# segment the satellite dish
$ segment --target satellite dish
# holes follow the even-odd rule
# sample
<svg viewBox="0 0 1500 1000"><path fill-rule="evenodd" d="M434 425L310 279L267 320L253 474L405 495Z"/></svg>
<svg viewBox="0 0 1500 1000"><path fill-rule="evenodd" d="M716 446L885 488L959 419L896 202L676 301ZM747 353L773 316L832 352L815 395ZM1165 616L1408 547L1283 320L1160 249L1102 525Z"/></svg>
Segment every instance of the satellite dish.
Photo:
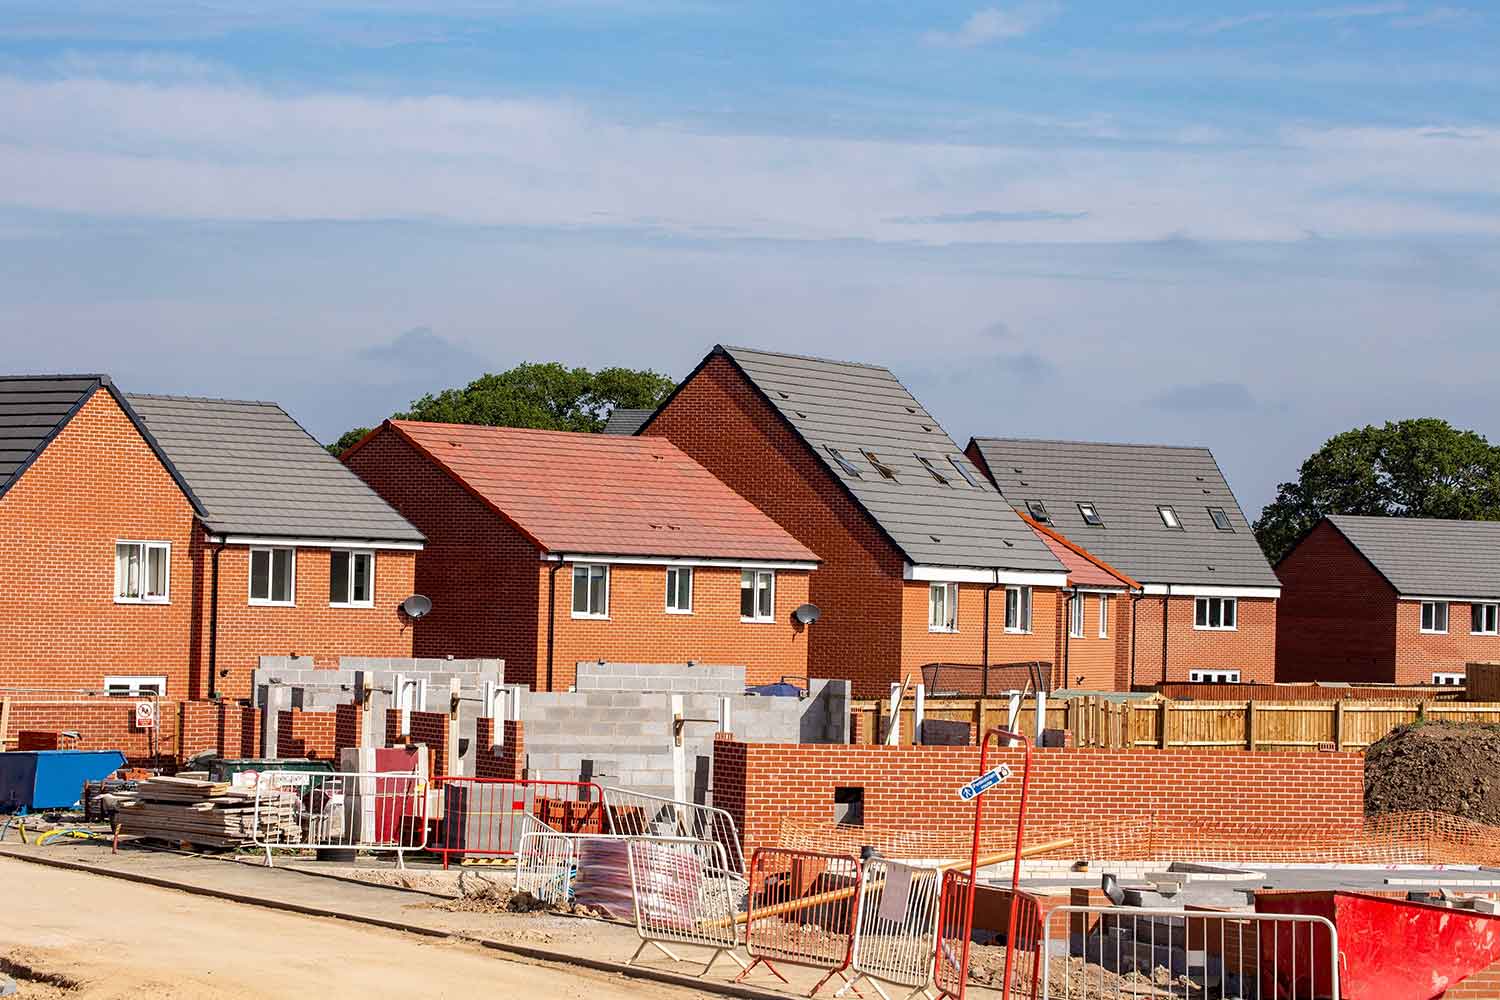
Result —
<svg viewBox="0 0 1500 1000"><path fill-rule="evenodd" d="M405 599L400 606L403 613L408 617L414 620L419 619L429 613L432 607L431 599L421 594L415 594Z"/></svg>
<svg viewBox="0 0 1500 1000"><path fill-rule="evenodd" d="M798 624L807 625L817 622L821 616L821 610L813 603L804 603L796 608L793 613L793 618Z"/></svg>

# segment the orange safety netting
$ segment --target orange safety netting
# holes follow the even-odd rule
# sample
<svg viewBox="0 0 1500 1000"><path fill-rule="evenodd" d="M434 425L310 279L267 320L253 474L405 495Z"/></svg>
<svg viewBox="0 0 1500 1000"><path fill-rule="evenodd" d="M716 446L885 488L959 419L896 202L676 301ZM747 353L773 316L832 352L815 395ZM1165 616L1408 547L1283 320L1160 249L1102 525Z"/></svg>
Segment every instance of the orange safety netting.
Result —
<svg viewBox="0 0 1500 1000"><path fill-rule="evenodd" d="M1314 823L1259 826L1165 828L1146 815L1104 823L1051 823L1028 826L1025 841L1031 845L1071 836L1074 845L1047 855L1054 859L1084 860L1222 862L1285 864L1457 864L1500 865L1500 829L1444 813L1416 812L1371 816L1357 829ZM937 860L966 858L972 845L969 835L947 832L805 823L784 819L779 828L778 845L790 849L856 854L866 844L890 858ZM982 854L997 853L1014 847L1013 832L986 829L980 848Z"/></svg>

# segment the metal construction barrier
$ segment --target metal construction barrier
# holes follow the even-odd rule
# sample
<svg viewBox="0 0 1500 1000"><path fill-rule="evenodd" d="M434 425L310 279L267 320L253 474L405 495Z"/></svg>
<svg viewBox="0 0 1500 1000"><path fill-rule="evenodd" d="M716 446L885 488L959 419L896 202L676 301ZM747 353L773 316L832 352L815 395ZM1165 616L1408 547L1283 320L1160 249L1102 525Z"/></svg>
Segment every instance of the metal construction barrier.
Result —
<svg viewBox="0 0 1500 1000"><path fill-rule="evenodd" d="M752 962L736 979L741 982L757 965L763 965L782 982L787 981L776 968L777 963L827 970L807 996L813 996L836 974L844 978L851 959L855 914L862 867L854 856L762 847L752 854L749 874L745 945Z"/></svg>
<svg viewBox="0 0 1500 1000"><path fill-rule="evenodd" d="M670 944L695 945L712 949L712 954L699 975L706 974L721 954L727 954L743 971L748 965L734 952L739 940L736 918L741 883L730 875L722 844L704 841L665 841L658 838L627 838L627 854L637 930L641 943L626 964L633 964L647 946L653 946L677 963L684 960L670 948Z"/></svg>
<svg viewBox="0 0 1500 1000"><path fill-rule="evenodd" d="M573 834L556 832L541 827L539 821L531 820L537 827L521 835L516 855L515 890L527 892L548 904L559 905L571 899L573 881L579 870L579 861L583 845L591 843L619 843L622 849L626 843L639 840L661 843L711 846L689 838L641 838L609 834ZM621 864L621 875L628 880L628 873Z"/></svg>
<svg viewBox="0 0 1500 1000"><path fill-rule="evenodd" d="M255 788L254 843L265 850L268 865L273 864L272 848L384 852L394 853L402 866L407 852L424 850L427 845L428 807L428 783L424 777L413 773L273 771L261 772Z"/></svg>
<svg viewBox="0 0 1500 1000"><path fill-rule="evenodd" d="M979 883L976 887L972 917L968 910L970 876L967 871L952 870L944 872L934 953L933 979L941 996L958 996L963 970L963 943L966 936L971 940L970 977L983 986L1003 975L1003 966L981 960L976 967L972 951L977 948L1007 948L1023 959L1014 963L1019 982L1030 985L1012 989L1011 994L1038 998L1042 955L1041 901L1033 895L1017 892L1014 931L1010 929L1012 889ZM1007 938L1012 933L1016 936L1013 942Z"/></svg>
<svg viewBox="0 0 1500 1000"><path fill-rule="evenodd" d="M539 781L446 776L434 779L434 786L441 794L441 817L429 850L441 854L445 869L454 858L465 864L515 856L523 834L535 828L529 821L539 822L543 828L564 833L606 833L602 790L595 782Z"/></svg>
<svg viewBox="0 0 1500 1000"><path fill-rule="evenodd" d="M934 946L943 873L937 868L906 865L881 858L865 862L862 874L850 966L856 975L834 994L839 997L867 981L884 1000L891 999L881 984L907 988L906 997L931 996Z"/></svg>
<svg viewBox="0 0 1500 1000"><path fill-rule="evenodd" d="M1336 927L1326 918L1312 915L1119 907L1059 906L1048 911L1043 948L1042 996L1048 1000L1137 1000L1141 997L1222 1000L1245 997L1266 1000L1317 1000L1340 997L1340 955ZM1287 977L1278 973L1285 968L1317 973ZM1065 931L1067 942L1056 938ZM1315 992L1314 982L1325 986Z"/></svg>
<svg viewBox="0 0 1500 1000"><path fill-rule="evenodd" d="M608 828L607 832L623 835L688 837L720 844L728 861L728 870L744 875L746 868L738 829L731 815L721 808L605 786L603 792Z"/></svg>

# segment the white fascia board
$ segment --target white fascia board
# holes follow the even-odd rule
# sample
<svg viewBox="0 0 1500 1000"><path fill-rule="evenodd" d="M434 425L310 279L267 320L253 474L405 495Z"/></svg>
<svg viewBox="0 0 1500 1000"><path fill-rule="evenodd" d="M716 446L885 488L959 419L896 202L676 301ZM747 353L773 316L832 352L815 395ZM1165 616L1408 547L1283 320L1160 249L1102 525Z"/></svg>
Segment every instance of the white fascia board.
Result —
<svg viewBox="0 0 1500 1000"><path fill-rule="evenodd" d="M232 535L209 535L209 541L216 544L282 547L372 550L422 551L425 543L412 541L331 539L295 537Z"/></svg>
<svg viewBox="0 0 1500 1000"><path fill-rule="evenodd" d="M572 563L585 563L698 567L712 567L798 571L812 571L817 569L819 563L806 561L744 560L724 558L613 555L574 553L545 553L542 557L543 561L556 561Z"/></svg>
<svg viewBox="0 0 1500 1000"><path fill-rule="evenodd" d="M1118 594L1127 592L1129 588L1122 585L1115 587L1098 586L1088 585L1081 585L1071 588L1074 592L1079 593Z"/></svg>
<svg viewBox="0 0 1500 1000"><path fill-rule="evenodd" d="M1144 584L1143 593L1147 595L1159 595L1205 597L1261 598L1278 599L1281 595L1281 587L1269 587L1201 585L1186 584L1182 585L1168 584Z"/></svg>
<svg viewBox="0 0 1500 1000"><path fill-rule="evenodd" d="M1500 597L1494 596L1473 596L1463 597L1405 594L1399 594L1398 601L1417 602L1468 603L1500 603Z"/></svg>
<svg viewBox="0 0 1500 1000"><path fill-rule="evenodd" d="M1025 585L1043 587L1067 587L1067 573L937 566L905 563L902 578L913 581Z"/></svg>

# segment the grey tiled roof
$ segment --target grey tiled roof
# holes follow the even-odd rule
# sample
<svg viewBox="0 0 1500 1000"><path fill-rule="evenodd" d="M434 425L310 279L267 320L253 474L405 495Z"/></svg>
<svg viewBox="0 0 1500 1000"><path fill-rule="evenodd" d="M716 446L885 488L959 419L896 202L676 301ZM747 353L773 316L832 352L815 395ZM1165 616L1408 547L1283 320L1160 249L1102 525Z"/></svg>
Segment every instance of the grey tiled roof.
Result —
<svg viewBox="0 0 1500 1000"><path fill-rule="evenodd" d="M1063 572L1061 564L964 456L946 432L889 370L877 366L800 357L741 348L720 348L790 424L911 563L941 566ZM896 475L893 480L883 477L864 453L871 452ZM851 476L826 449L837 448L859 473ZM915 456L927 458L947 483L940 483ZM977 485L971 486L949 461L960 463Z"/></svg>
<svg viewBox="0 0 1500 1000"><path fill-rule="evenodd" d="M1020 510L1031 500L1043 501L1055 528L1090 552L1143 583L1279 587L1279 583L1211 452L1207 448L1016 439L976 438L974 443L1006 498ZM1077 504L1094 503L1104 526L1086 526ZM1157 506L1173 506L1183 529L1165 528ZM1217 530L1209 512L1210 507L1224 508L1233 531Z"/></svg>
<svg viewBox="0 0 1500 1000"><path fill-rule="evenodd" d="M5 492L77 410L105 380L99 375L0 376L0 493Z"/></svg>
<svg viewBox="0 0 1500 1000"><path fill-rule="evenodd" d="M206 509L205 524L211 531L239 535L316 538L352 541L422 541L420 533L274 403L153 395L129 395L128 399Z"/></svg>
<svg viewBox="0 0 1500 1000"><path fill-rule="evenodd" d="M610 413L603 428L603 433L626 436L634 435L654 411L650 409L639 409L617 408Z"/></svg>
<svg viewBox="0 0 1500 1000"><path fill-rule="evenodd" d="M1416 596L1500 598L1500 522L1365 516L1330 515L1327 519L1369 560L1400 594Z"/></svg>

